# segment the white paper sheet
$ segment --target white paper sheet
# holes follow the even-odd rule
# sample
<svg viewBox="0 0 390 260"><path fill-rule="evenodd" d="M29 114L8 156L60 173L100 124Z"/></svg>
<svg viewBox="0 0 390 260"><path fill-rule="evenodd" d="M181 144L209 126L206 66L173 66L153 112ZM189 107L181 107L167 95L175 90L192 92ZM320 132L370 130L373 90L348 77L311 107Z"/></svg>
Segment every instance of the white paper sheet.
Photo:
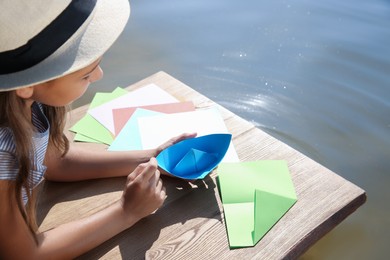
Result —
<svg viewBox="0 0 390 260"><path fill-rule="evenodd" d="M171 138L186 132L189 133L197 132L198 136L217 133L228 133L226 126L217 108L215 107L189 112L170 114L165 114L138 118L138 122L140 137L143 149L149 149L154 148L162 144ZM238 162L239 160L232 142L223 160L225 162Z"/></svg>
<svg viewBox="0 0 390 260"><path fill-rule="evenodd" d="M112 110L117 108L121 108L139 106L170 103L179 102L177 99L156 85L154 84L150 84L143 87L130 92L125 95L115 99L102 105L90 110L89 113L92 116L112 133L115 133Z"/></svg>

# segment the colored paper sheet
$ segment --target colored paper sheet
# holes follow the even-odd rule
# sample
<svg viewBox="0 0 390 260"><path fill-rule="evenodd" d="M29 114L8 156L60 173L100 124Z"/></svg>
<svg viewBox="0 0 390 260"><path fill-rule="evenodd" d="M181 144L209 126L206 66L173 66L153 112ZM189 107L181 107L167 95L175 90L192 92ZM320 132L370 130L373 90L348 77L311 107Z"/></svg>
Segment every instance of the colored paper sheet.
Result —
<svg viewBox="0 0 390 260"><path fill-rule="evenodd" d="M189 180L202 179L210 173L221 161L225 155L230 144L232 138L231 134L212 134L195 138L187 139L173 145L162 151L157 157L158 165L167 172L174 176Z"/></svg>
<svg viewBox="0 0 390 260"><path fill-rule="evenodd" d="M174 103L160 104L144 106L136 107L131 107L115 109L112 110L114 123L115 135L116 137L122 129L130 118L137 108L140 108L159 112L166 113L174 113L183 112L194 111L195 109L193 102L176 102Z"/></svg>
<svg viewBox="0 0 390 260"><path fill-rule="evenodd" d="M74 141L81 142L98 143L102 143L102 142L91 138L83 135L79 133L76 133L74 137Z"/></svg>
<svg viewBox="0 0 390 260"><path fill-rule="evenodd" d="M90 115L87 113L84 117L75 124L70 130L76 132L75 141L89 142L93 142L109 144L113 141L113 137L109 131L98 122ZM90 105L89 109L96 107L128 93L127 91L123 89L118 87L111 93L96 93Z"/></svg>
<svg viewBox="0 0 390 260"><path fill-rule="evenodd" d="M105 127L113 134L115 133L114 123L112 110L115 109L128 107L132 106L133 107L160 104L179 102L178 100L167 92L162 89L154 84L151 84L138 89L137 89L111 101L97 107L93 109L89 110L89 114L91 115L99 122Z"/></svg>
<svg viewBox="0 0 390 260"><path fill-rule="evenodd" d="M279 220L293 205L298 200L295 191L286 162L281 160L267 160L265 161L258 161L234 163L221 163L217 169L218 174L217 181L223 205L225 221L230 247L233 248L254 246Z"/></svg>
<svg viewBox="0 0 390 260"><path fill-rule="evenodd" d="M191 133L196 132L198 137L204 135L220 133L228 133L226 126L216 106L210 108L187 112L168 114L162 114L157 116L143 117L138 119L139 132L143 150L144 149L152 149L162 144L171 138L186 132ZM228 150L223 160L225 162L235 162L239 161L238 156L231 141Z"/></svg>
<svg viewBox="0 0 390 260"><path fill-rule="evenodd" d="M140 138L139 130L138 125L138 118L142 117L155 116L162 113L154 111L139 108L135 110L132 116L125 125L122 130L114 140L108 149L110 151L119 151L138 150L142 150L142 146Z"/></svg>

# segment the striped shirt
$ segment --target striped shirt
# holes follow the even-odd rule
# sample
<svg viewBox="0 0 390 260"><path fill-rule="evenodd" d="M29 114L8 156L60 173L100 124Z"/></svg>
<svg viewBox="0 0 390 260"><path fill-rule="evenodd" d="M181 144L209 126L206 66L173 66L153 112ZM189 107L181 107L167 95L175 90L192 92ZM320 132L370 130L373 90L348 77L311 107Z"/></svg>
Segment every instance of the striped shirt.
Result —
<svg viewBox="0 0 390 260"><path fill-rule="evenodd" d="M32 112L32 123L36 130L32 138L34 149L34 155L32 159L33 167L29 176L29 185L33 188L37 186L41 181L46 170L46 166L43 164L45 155L47 148L49 136L49 123L43 112L43 109L41 104L34 102L31 108ZM0 127L0 180L16 180L19 169L15 154L16 154L16 149L13 134L10 128L6 127ZM25 204L27 201L27 196L25 190L22 191L22 197Z"/></svg>

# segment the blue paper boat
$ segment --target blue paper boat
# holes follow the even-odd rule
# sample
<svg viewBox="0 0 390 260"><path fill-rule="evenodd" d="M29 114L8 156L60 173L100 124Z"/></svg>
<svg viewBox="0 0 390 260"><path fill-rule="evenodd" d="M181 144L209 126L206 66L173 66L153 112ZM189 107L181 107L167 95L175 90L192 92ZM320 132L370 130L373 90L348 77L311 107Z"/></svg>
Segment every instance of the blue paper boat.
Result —
<svg viewBox="0 0 390 260"><path fill-rule="evenodd" d="M202 179L206 176L221 162L229 147L232 136L231 134L212 134L184 140L163 150L157 157L158 165L164 170L174 176L181 178L190 180L197 179Z"/></svg>

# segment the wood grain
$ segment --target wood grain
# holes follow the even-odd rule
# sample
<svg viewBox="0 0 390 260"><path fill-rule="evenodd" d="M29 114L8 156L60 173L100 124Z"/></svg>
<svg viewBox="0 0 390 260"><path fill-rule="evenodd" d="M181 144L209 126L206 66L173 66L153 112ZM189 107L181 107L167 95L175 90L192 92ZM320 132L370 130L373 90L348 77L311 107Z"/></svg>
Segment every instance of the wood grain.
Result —
<svg viewBox="0 0 390 260"><path fill-rule="evenodd" d="M131 90L153 83L166 90L180 100L193 101L197 109L215 105L219 107L228 129L233 134L233 142L241 161L280 159L287 161L298 198L297 202L267 234L254 247L230 250L229 248L223 216L223 210L216 185L217 169L203 180L191 184L174 178L164 177L168 198L161 209L154 214L142 220L130 229L125 231L80 257L80 259L255 259L296 259L317 241L341 222L365 202L366 198L365 191L287 145L255 127L250 123L217 104L164 72L159 72L129 87ZM42 189L43 197L38 206L38 218L41 230L45 230L71 220L90 215L105 207L120 197L125 178L114 178L72 183L60 183L44 182ZM84 106L71 111L68 127L78 121L86 112L88 106ZM105 145L76 143L94 149L107 149ZM67 130L68 137L72 139L74 135Z"/></svg>

